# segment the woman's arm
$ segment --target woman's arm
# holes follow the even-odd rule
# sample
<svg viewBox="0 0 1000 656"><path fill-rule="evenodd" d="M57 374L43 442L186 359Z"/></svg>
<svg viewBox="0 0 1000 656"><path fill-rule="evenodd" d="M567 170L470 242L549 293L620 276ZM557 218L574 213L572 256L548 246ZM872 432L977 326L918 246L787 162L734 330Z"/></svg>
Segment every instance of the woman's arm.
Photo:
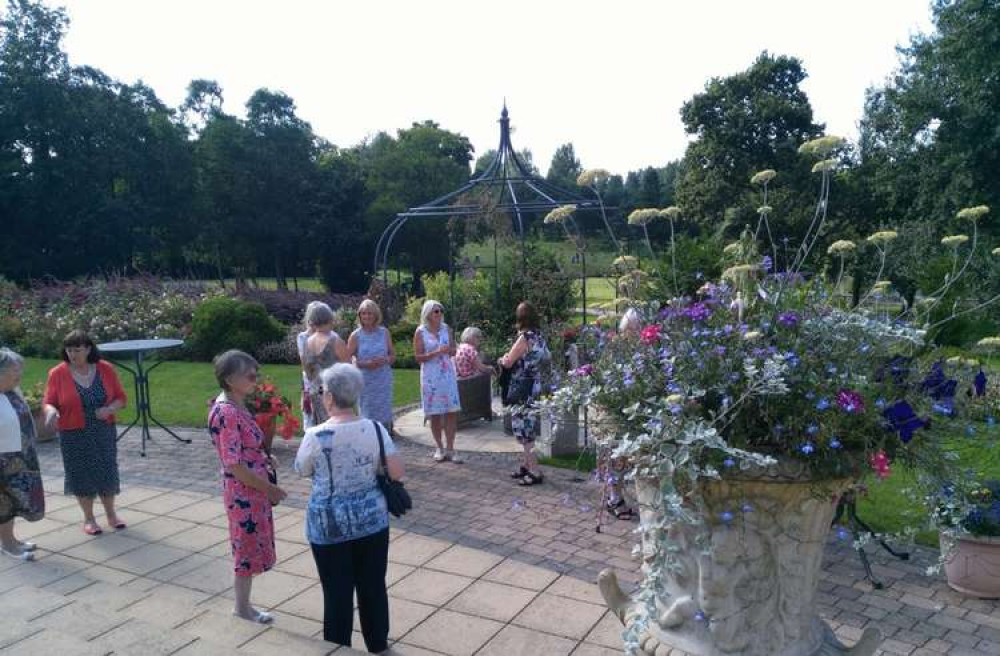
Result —
<svg viewBox="0 0 1000 656"><path fill-rule="evenodd" d="M386 360L386 364L390 365L394 364L396 356L394 346L392 339L391 334L388 329L384 329L384 333L386 344L386 349L387 353Z"/></svg>
<svg viewBox="0 0 1000 656"><path fill-rule="evenodd" d="M422 364L438 356L440 353L436 351L429 353L425 353L423 341L420 332L420 328L418 328L414 335L413 344L415 359L418 363Z"/></svg>
<svg viewBox="0 0 1000 656"><path fill-rule="evenodd" d="M405 475L405 467L402 459L399 455L393 454L392 455L386 454L386 463L389 477L393 480L402 480Z"/></svg>
<svg viewBox="0 0 1000 656"><path fill-rule="evenodd" d="M366 364L364 363L357 357L358 353L358 330L354 330L350 335L347 342L347 355L348 359L343 360L346 362L350 361L353 357L355 366L362 368L367 368Z"/></svg>
<svg viewBox="0 0 1000 656"><path fill-rule="evenodd" d="M314 472L313 447L315 440L314 434L308 431L304 437L297 452L293 467L296 472L301 476L306 477L312 476Z"/></svg>
<svg viewBox="0 0 1000 656"><path fill-rule="evenodd" d="M512 368L515 363L525 355L528 345L527 340L522 333L508 352L500 358L500 363L504 368L508 369Z"/></svg>

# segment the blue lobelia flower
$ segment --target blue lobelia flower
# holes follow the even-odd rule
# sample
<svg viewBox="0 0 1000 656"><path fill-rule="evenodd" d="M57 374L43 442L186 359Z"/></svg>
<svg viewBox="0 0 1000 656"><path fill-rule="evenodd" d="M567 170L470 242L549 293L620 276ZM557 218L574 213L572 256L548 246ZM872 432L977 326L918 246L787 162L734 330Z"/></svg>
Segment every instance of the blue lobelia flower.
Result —
<svg viewBox="0 0 1000 656"><path fill-rule="evenodd" d="M829 443L829 447L832 449L837 449L841 448L842 444L836 437L831 438L831 439Z"/></svg>
<svg viewBox="0 0 1000 656"><path fill-rule="evenodd" d="M815 450L815 446L810 442L805 442L807 443L802 444L799 449L803 454L807 455L811 455Z"/></svg>
<svg viewBox="0 0 1000 656"><path fill-rule="evenodd" d="M720 515L721 521L727 524L733 521L734 517L733 513L730 511L723 511Z"/></svg>
<svg viewBox="0 0 1000 656"><path fill-rule="evenodd" d="M816 404L816 409L820 411L825 411L831 407L831 403L827 398L823 397Z"/></svg>
<svg viewBox="0 0 1000 656"><path fill-rule="evenodd" d="M723 461L723 465L728 468L730 468L736 465L736 461L732 458L728 457Z"/></svg>

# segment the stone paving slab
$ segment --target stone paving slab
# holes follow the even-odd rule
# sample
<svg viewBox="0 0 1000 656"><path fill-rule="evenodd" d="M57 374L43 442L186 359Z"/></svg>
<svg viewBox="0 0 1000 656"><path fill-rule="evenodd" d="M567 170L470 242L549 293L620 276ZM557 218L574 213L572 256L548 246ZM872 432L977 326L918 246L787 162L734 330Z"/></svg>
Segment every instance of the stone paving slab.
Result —
<svg viewBox="0 0 1000 656"><path fill-rule="evenodd" d="M278 622L262 629L231 618L231 563L214 449L201 431L185 431L196 443L182 445L156 431L144 460L128 439L119 446L123 489L119 506L130 528L96 537L83 535L73 500L62 496L62 467L57 443L39 446L50 514L35 525L18 521L18 532L41 545L37 563L0 562L0 655L58 650L67 654L114 653L238 654L272 652L284 645L301 653L331 653L333 645L321 641L322 595L303 533L302 518L309 488L288 469L298 443L279 443L280 479L290 496L276 511L279 565L255 582L255 601L273 606ZM399 439L416 508L392 525L388 582L396 654L567 654L593 656L621 653L620 627L605 609L593 583L600 568L613 566L627 584L638 579L638 564L631 555L636 523L602 518L601 532L596 532L600 488L566 471L547 469L545 485L520 489L505 475L516 460L503 454L470 454L466 465L433 463L427 447ZM922 572L936 555L919 548L910 562L899 562L876 548L868 548L876 573L888 586L877 591L864 581L859 561L848 544L832 539L826 551L819 593L820 612L843 641L854 642L868 625L878 625L888 637L880 653L919 656L925 654L1000 654L1000 603L963 597Z"/></svg>

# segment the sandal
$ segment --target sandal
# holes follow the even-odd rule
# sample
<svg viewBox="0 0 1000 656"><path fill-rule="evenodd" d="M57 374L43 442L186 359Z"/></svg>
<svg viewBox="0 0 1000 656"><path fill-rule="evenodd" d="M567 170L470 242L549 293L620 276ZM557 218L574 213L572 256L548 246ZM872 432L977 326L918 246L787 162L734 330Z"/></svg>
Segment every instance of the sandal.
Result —
<svg viewBox="0 0 1000 656"><path fill-rule="evenodd" d="M3 548L0 548L2 554L23 562L29 562L35 560L35 553L31 551L25 551L13 552Z"/></svg>
<svg viewBox="0 0 1000 656"><path fill-rule="evenodd" d="M123 521L116 517L114 522L109 521L109 525L116 530L121 530L127 528L127 523Z"/></svg>
<svg viewBox="0 0 1000 656"><path fill-rule="evenodd" d="M103 531L99 525L95 522L85 522L83 526L83 532L87 534L93 536L99 535L103 533Z"/></svg>
<svg viewBox="0 0 1000 656"><path fill-rule="evenodd" d="M631 508L626 506L624 499L619 499L619 501L615 504L608 503L606 507L608 512L618 520L632 520L635 515L635 511Z"/></svg>
<svg viewBox="0 0 1000 656"><path fill-rule="evenodd" d="M542 474L534 474L528 470L524 475L518 483L518 485L523 487L536 485L542 483L544 478Z"/></svg>
<svg viewBox="0 0 1000 656"><path fill-rule="evenodd" d="M528 472L527 468L521 466L518 470L511 472L510 477L513 479L522 479Z"/></svg>
<svg viewBox="0 0 1000 656"><path fill-rule="evenodd" d="M275 617L270 613L262 611L257 611L252 617L247 617L237 614L234 610L233 614L235 617L259 624L266 625L273 623Z"/></svg>

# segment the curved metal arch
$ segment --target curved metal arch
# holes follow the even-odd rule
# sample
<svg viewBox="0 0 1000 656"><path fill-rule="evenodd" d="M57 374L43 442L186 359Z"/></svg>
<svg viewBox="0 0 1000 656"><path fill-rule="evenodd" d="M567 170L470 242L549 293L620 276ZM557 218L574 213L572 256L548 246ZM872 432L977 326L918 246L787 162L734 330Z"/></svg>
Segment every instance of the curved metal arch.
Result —
<svg viewBox="0 0 1000 656"><path fill-rule="evenodd" d="M562 205L575 204L579 210L600 210L601 203L560 187L532 173L515 151L511 142L509 114L505 102L500 119L500 140L496 155L485 169L462 186L423 205L412 207L396 215L383 230L376 243L373 274L377 276L381 270L384 281L388 279L388 260L395 237L411 218L429 218L446 219L480 216L488 212L503 211L509 213L516 225L523 249L526 214L547 212ZM489 195L496 195L497 201L486 208L480 205L457 205L452 203L463 194L476 189L482 189ZM515 186L527 188L541 199L520 199ZM511 202L504 204L504 197L509 194Z"/></svg>

